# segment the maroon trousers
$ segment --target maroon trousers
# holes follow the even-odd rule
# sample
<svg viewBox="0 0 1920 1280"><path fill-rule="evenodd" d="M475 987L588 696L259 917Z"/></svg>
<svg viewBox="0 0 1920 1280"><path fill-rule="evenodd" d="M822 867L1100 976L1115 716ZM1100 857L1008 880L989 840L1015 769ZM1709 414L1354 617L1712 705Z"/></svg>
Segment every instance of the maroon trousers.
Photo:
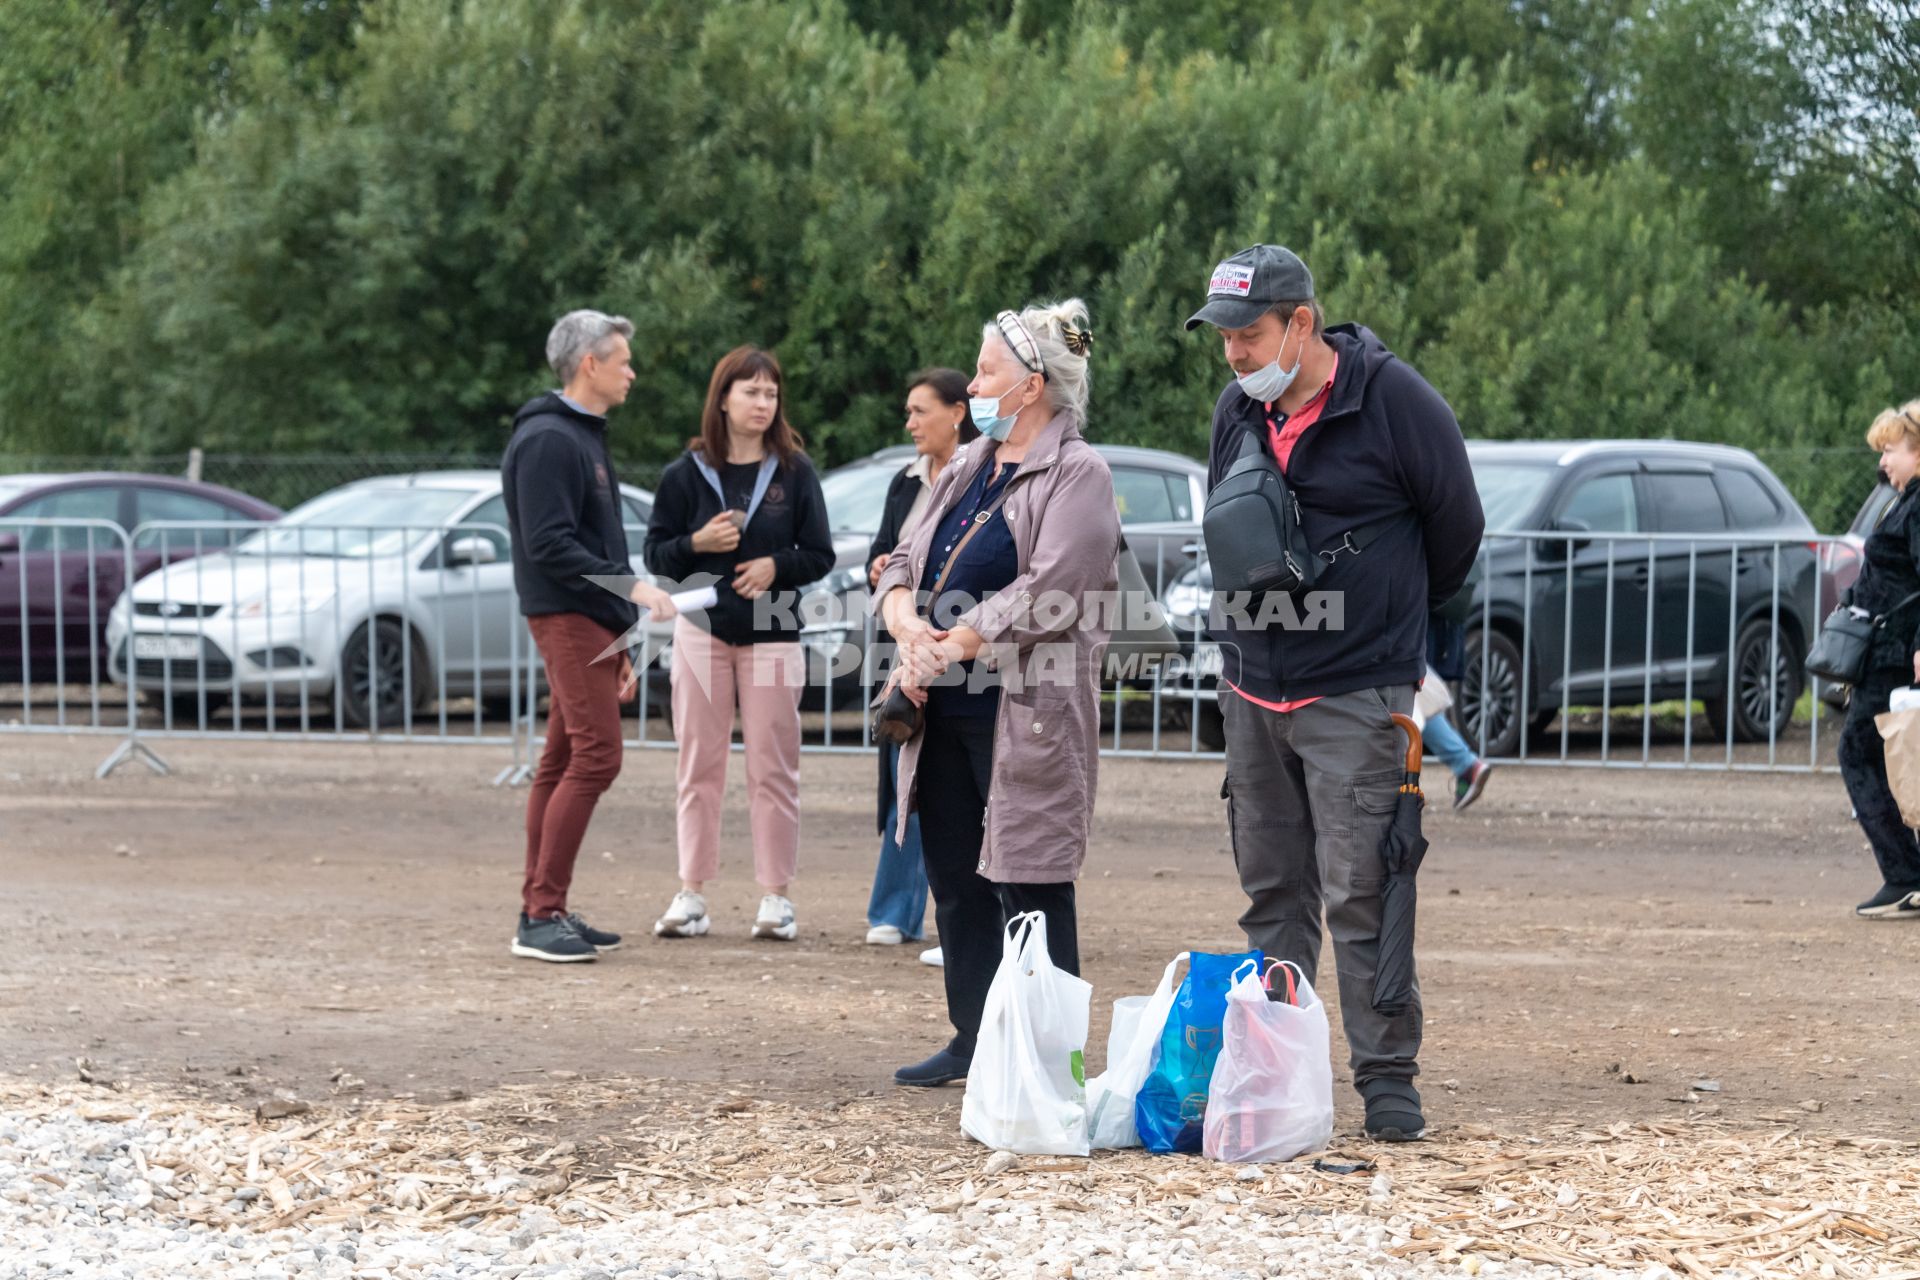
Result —
<svg viewBox="0 0 1920 1280"><path fill-rule="evenodd" d="M527 619L546 670L550 701L545 748L533 778L526 815L526 854L523 893L524 912L533 920L567 914L567 896L578 852L598 798L618 776L623 758L618 683L620 663L614 655L595 661L618 640L614 633L581 614L552 614Z"/></svg>

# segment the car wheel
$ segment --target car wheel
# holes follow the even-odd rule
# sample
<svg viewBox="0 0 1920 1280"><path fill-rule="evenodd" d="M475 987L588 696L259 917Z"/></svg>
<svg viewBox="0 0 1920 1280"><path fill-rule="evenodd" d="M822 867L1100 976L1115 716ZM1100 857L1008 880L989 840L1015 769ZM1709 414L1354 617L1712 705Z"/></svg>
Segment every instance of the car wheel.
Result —
<svg viewBox="0 0 1920 1280"><path fill-rule="evenodd" d="M1458 729L1469 743L1477 745L1484 740L1486 756L1506 757L1517 753L1521 730L1521 658L1516 644L1502 632L1476 629L1468 633L1465 650L1465 668L1455 708ZM1483 635L1485 639L1484 659L1482 651Z"/></svg>
<svg viewBox="0 0 1920 1280"><path fill-rule="evenodd" d="M1730 717L1734 740L1747 743L1785 735L1801 691L1801 668L1788 632L1773 627L1765 618L1747 623L1738 633L1734 648L1733 700L1731 704L1724 698L1705 701L1706 714L1715 736L1726 738Z"/></svg>
<svg viewBox="0 0 1920 1280"><path fill-rule="evenodd" d="M374 727L396 731L404 726L410 691L412 710L417 711L424 705L424 694L432 683L423 654L416 643L410 655L405 648L412 641L400 622L382 618L372 624L371 641L367 622L356 628L341 651L339 695L343 722L351 728Z"/></svg>

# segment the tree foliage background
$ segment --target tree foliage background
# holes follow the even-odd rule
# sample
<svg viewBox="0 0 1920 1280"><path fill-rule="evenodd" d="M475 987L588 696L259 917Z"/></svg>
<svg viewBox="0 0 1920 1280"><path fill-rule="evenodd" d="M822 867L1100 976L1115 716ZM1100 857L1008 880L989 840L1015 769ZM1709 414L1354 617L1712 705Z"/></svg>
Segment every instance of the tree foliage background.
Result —
<svg viewBox="0 0 1920 1280"><path fill-rule="evenodd" d="M790 414L828 464L897 440L903 376L923 364L971 365L983 318L1036 297L1085 296L1098 331L1091 430L1101 438L1200 452L1224 368L1214 341L1181 331L1217 258L1256 239L1289 244L1309 260L1331 318L1364 321L1443 390L1471 436L1674 436L1768 448L1853 445L1877 408L1920 393L1920 7L1911 0L1385 0L1359 5L1328 0L973 0L938 6L871 0L8 0L0 9L0 450L147 456L194 447L242 452L497 450L518 401L549 384L540 349L553 316L584 304L632 316L639 379L615 430L630 461L663 462L691 434L712 361L742 340L773 346L787 367ZM1823 526L1844 519L1872 474L1865 451L1824 475L1782 473Z"/></svg>

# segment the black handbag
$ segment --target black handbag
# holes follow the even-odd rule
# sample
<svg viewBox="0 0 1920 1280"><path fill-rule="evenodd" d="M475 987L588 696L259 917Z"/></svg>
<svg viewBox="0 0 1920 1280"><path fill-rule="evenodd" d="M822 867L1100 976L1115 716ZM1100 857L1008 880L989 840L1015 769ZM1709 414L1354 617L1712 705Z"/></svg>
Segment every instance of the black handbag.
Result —
<svg viewBox="0 0 1920 1280"><path fill-rule="evenodd" d="M1881 614L1871 615L1850 605L1841 605L1828 616L1807 656L1804 666L1808 676L1838 684L1856 685L1866 672L1874 633L1884 627L1889 616L1920 598L1920 592L1915 592Z"/></svg>

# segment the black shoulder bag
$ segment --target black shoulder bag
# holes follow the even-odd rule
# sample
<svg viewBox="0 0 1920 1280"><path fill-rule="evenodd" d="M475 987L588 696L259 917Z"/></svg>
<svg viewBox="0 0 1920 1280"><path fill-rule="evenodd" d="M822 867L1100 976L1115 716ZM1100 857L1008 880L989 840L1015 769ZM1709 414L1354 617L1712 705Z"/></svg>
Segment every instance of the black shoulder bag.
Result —
<svg viewBox="0 0 1920 1280"><path fill-rule="evenodd" d="M1891 608L1877 615L1870 615L1849 605L1842 605L1829 614L1803 665L1808 675L1837 684L1857 684L1866 672L1874 633L1883 628L1890 616L1920 598L1920 591L1909 595Z"/></svg>
<svg viewBox="0 0 1920 1280"><path fill-rule="evenodd" d="M1248 431L1235 461L1209 495L1203 517L1203 538L1211 566L1214 590L1218 593L1290 593L1313 587L1324 559L1330 565L1340 553L1360 553L1398 517L1387 517L1346 533L1336 547L1316 554L1307 538L1298 501L1274 461L1261 446L1257 433Z"/></svg>

